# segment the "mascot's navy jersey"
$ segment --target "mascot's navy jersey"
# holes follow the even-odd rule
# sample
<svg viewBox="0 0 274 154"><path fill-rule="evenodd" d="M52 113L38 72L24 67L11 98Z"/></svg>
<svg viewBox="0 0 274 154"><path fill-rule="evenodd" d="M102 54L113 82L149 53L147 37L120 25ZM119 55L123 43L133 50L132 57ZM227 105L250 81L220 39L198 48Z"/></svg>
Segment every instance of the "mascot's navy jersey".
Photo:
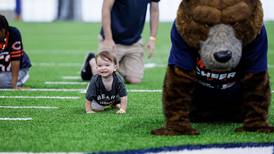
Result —
<svg viewBox="0 0 274 154"><path fill-rule="evenodd" d="M137 42L141 37L141 33L142 33L145 21L147 9L147 5L152 2L158 2L161 0L115 0L111 12L111 27L113 39L115 43L120 44L127 45L131 45ZM101 34L104 38L103 30L101 28Z"/></svg>
<svg viewBox="0 0 274 154"><path fill-rule="evenodd" d="M183 69L188 70L195 70L197 76L201 84L207 87L219 89L225 89L231 87L236 81L241 72L249 72L256 73L264 71L267 71L267 50L268 46L267 37L266 31L264 25L261 30L261 31L254 41L244 47L242 52L242 56L239 65L234 69L228 72L223 72L219 73L208 70L205 67L200 61L198 52L194 49L188 46L180 35L177 30L174 22L171 32L171 42L172 44L169 59L168 61L169 65L174 65Z"/></svg>
<svg viewBox="0 0 274 154"><path fill-rule="evenodd" d="M9 27L9 30L4 43L0 43L0 72L4 72L11 71L11 61L20 61L20 68L27 68L31 67L30 59L29 58L25 52L24 53L23 45L20 32L19 31L19 30L14 27Z"/></svg>

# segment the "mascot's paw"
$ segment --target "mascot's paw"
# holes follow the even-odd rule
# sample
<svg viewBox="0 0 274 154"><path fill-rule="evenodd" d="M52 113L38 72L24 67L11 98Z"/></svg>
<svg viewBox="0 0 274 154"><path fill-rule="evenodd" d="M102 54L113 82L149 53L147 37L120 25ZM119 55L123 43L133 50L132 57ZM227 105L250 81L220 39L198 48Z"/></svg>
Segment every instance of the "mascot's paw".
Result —
<svg viewBox="0 0 274 154"><path fill-rule="evenodd" d="M184 129L177 131L179 130L175 130L170 128L161 128L157 129L153 130L152 129L151 134L156 135L170 136L181 135L199 135L199 133L196 129L190 128Z"/></svg>
<svg viewBox="0 0 274 154"><path fill-rule="evenodd" d="M236 128L235 131L238 132L255 132L266 133L270 133L274 132L274 127L270 126L264 126L260 127L251 127L247 128L249 127L244 127Z"/></svg>

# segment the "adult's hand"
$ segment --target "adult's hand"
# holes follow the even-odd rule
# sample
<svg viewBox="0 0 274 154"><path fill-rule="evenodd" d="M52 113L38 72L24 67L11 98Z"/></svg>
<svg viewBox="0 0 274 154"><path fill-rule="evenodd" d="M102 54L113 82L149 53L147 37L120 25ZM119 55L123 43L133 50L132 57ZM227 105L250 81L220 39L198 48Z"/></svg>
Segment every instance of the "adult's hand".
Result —
<svg viewBox="0 0 274 154"><path fill-rule="evenodd" d="M148 50L148 58L151 58L154 54L155 48L155 44L156 38L154 37L150 37L150 38L146 46L146 47Z"/></svg>
<svg viewBox="0 0 274 154"><path fill-rule="evenodd" d="M102 44L101 50L106 50L111 52L116 51L116 46L114 41L112 40L105 40L107 39L103 40L101 46Z"/></svg>

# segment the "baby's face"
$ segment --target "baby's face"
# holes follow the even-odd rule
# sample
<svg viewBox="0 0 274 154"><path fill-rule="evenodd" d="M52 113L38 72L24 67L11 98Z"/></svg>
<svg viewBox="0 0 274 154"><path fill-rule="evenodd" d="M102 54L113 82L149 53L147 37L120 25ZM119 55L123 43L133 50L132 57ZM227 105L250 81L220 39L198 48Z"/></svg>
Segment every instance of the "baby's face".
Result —
<svg viewBox="0 0 274 154"><path fill-rule="evenodd" d="M98 74L102 76L102 77L106 77L111 76L114 71L116 71L117 67L115 64L107 59L103 59L100 57L98 57L97 60L97 68Z"/></svg>

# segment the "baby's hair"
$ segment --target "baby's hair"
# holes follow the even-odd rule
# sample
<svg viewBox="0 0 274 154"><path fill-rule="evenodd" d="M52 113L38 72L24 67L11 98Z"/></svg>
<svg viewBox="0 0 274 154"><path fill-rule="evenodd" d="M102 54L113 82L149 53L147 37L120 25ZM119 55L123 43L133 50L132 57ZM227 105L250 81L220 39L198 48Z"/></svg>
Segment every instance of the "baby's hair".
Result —
<svg viewBox="0 0 274 154"><path fill-rule="evenodd" d="M9 25L7 19L5 18L6 17L0 14L0 30L3 29L7 30L9 27Z"/></svg>
<svg viewBox="0 0 274 154"><path fill-rule="evenodd" d="M97 61L98 57L102 58L102 59L111 61L112 62L116 65L117 65L117 59L116 58L111 52L107 51L105 51L105 50L100 52L96 55L95 59L97 64Z"/></svg>

